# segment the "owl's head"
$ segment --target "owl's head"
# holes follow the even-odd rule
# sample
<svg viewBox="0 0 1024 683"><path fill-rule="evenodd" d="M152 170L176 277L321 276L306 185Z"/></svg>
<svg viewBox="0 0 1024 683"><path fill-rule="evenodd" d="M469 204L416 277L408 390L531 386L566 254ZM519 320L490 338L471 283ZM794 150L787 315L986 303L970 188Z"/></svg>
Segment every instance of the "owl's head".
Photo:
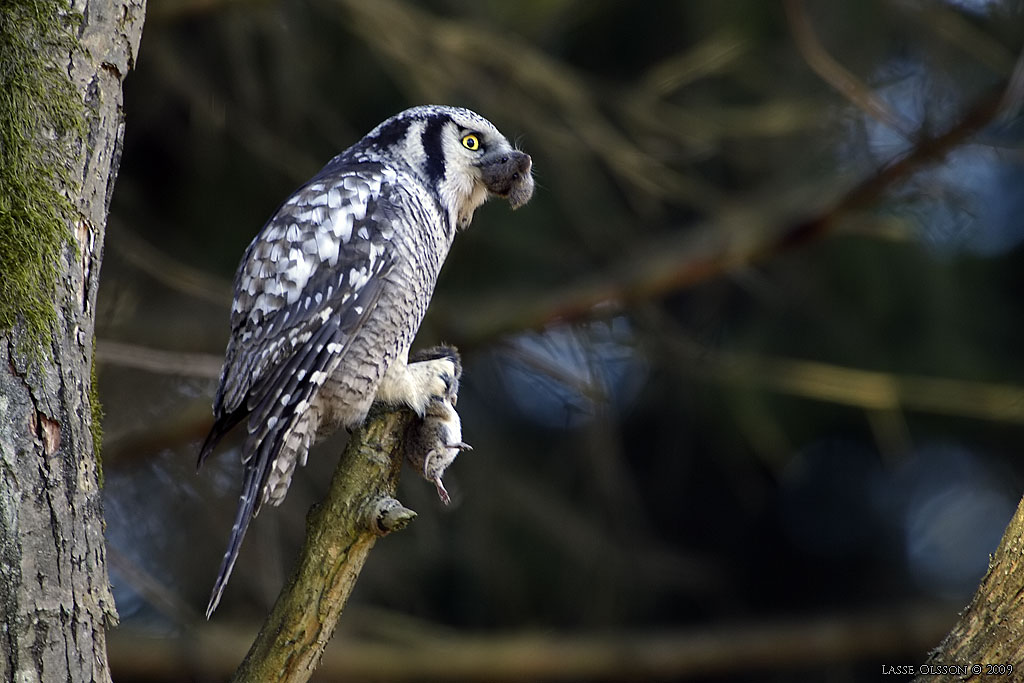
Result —
<svg viewBox="0 0 1024 683"><path fill-rule="evenodd" d="M461 229L469 225L476 209L491 196L506 198L514 210L523 205L531 198L534 187L531 156L515 149L490 121L468 109L436 105L427 105L408 109L383 122L361 142L410 165L434 193L440 203Z"/></svg>

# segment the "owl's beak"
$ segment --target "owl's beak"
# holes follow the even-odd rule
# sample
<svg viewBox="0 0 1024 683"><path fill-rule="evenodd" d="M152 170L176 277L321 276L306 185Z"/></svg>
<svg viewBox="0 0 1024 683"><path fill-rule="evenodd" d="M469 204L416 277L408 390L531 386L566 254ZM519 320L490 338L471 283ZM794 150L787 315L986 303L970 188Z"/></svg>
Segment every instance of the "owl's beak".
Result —
<svg viewBox="0 0 1024 683"><path fill-rule="evenodd" d="M527 203L532 196L534 188L534 181L532 175L532 158L527 154L514 150L491 152L480 159L479 166L484 184L490 193L506 198L514 210Z"/></svg>

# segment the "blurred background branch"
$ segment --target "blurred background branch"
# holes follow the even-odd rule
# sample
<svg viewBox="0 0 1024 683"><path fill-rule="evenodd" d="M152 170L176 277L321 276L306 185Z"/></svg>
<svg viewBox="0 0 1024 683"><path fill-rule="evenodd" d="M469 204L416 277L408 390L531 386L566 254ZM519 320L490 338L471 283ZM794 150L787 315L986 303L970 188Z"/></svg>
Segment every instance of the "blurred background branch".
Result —
<svg viewBox="0 0 1024 683"><path fill-rule="evenodd" d="M1024 424L1024 387L1002 384L966 381L935 377L912 376L843 367L819 362L719 352L681 342L678 348L685 365L694 376L711 381L732 383L741 382L787 395L852 406L867 410L883 409L887 410L904 409L954 416ZM177 376L193 376L215 379L219 377L222 359L220 355L171 352L101 339L97 346L97 358L100 363ZM521 359L539 372L571 383L576 379L546 359L519 355ZM590 391L590 387L582 386L581 391Z"/></svg>
<svg viewBox="0 0 1024 683"><path fill-rule="evenodd" d="M617 680L656 681L748 671L786 670L809 667L832 661L899 657L904 648L925 649L941 637L952 613L935 607L910 605L889 611L714 627L695 631L656 631L640 634L553 636L546 632L468 636L451 633L438 624L403 622L402 632L387 638L367 638L342 631L326 649L317 674L331 680L413 681L442 679L450 681ZM110 641L111 662L123 675L152 681L180 668L195 677L225 677L251 641L251 632L232 627L205 626L195 631L189 650L189 662L183 666L181 644L173 640L114 633ZM353 620L372 629L381 616L363 613Z"/></svg>
<svg viewBox="0 0 1024 683"><path fill-rule="evenodd" d="M784 0L783 3L796 46L812 70L861 110L882 122L909 139L914 136L914 132L910 126L864 83L841 65L829 54L816 35L805 7L803 0Z"/></svg>

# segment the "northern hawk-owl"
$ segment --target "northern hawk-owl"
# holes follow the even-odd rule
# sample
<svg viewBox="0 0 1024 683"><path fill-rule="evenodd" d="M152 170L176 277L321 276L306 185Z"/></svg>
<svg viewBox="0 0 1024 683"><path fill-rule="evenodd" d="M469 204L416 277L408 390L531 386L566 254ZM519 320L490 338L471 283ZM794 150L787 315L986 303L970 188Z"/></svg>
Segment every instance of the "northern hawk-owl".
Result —
<svg viewBox="0 0 1024 683"><path fill-rule="evenodd" d="M303 465L314 441L343 427L354 428L363 422L374 400L411 407L422 419L420 432L407 439L407 456L448 502L440 477L462 447L461 426L454 408L460 369L456 352L446 346L410 360L409 349L431 299L438 274L458 230L468 227L477 208L490 196L504 197L517 209L533 196L532 158L514 147L488 120L464 108L421 105L391 117L334 159L282 203L245 251L234 281L230 339L214 405L215 422L199 453L200 465L230 428L245 420L248 432L242 447L244 482L235 522L206 613L208 618L217 606L234 565L247 527L263 503L279 504L285 495L297 463Z"/></svg>

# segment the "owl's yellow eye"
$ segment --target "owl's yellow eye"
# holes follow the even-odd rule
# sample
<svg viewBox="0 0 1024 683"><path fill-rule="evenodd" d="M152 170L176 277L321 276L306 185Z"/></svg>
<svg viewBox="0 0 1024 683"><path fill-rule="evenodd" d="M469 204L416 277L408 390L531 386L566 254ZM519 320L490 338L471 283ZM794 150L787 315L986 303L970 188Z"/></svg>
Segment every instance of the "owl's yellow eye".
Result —
<svg viewBox="0 0 1024 683"><path fill-rule="evenodd" d="M473 134L468 134L463 137L461 141L464 147L472 151L477 151L480 147L480 142L477 136Z"/></svg>

